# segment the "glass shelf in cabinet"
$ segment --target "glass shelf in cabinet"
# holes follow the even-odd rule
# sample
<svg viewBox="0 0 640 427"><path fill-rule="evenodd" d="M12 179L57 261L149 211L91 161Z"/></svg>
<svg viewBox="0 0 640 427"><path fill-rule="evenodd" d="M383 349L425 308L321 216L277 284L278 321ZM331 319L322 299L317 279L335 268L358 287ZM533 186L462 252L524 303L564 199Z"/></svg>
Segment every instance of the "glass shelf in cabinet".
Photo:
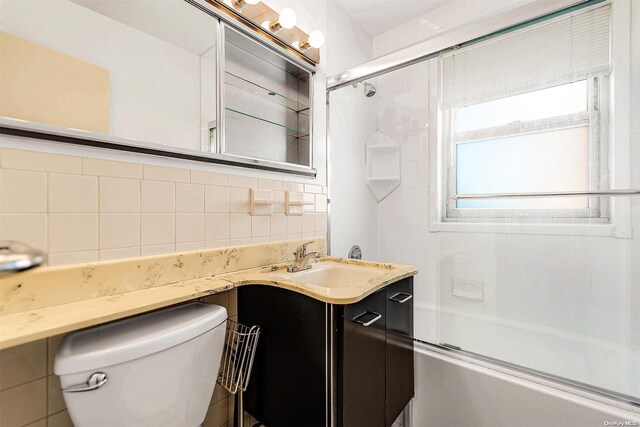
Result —
<svg viewBox="0 0 640 427"><path fill-rule="evenodd" d="M285 107L297 113L303 113L308 114L309 106L276 91L253 82L230 72L226 70L225 75L225 83L236 88L258 95L262 95L272 97L273 102Z"/></svg>
<svg viewBox="0 0 640 427"><path fill-rule="evenodd" d="M305 129L299 129L280 123L269 120L250 114L229 108L226 108L226 117L242 121L251 121L254 123L261 123L267 126L274 126L284 131L287 136L291 136L297 138L309 138L309 131Z"/></svg>

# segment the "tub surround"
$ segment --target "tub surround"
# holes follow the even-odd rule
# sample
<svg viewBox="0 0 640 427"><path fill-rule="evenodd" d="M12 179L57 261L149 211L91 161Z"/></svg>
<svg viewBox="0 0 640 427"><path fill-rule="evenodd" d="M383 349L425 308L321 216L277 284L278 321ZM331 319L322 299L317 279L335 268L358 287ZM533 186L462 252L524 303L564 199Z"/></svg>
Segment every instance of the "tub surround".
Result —
<svg viewBox="0 0 640 427"><path fill-rule="evenodd" d="M282 287L322 301L337 304L349 304L357 301L393 282L418 273L415 268L407 265L389 264L325 257L321 260L375 267L382 270L380 276L354 284L348 288L334 289L337 293L323 292L323 288L267 274L272 266L281 267L292 260L295 248L308 240L296 240L273 243L240 246L114 261L91 263L60 267L45 267L0 279L0 349L6 348L141 313L178 303L226 291L249 283ZM326 240L319 237L309 248L326 254Z"/></svg>

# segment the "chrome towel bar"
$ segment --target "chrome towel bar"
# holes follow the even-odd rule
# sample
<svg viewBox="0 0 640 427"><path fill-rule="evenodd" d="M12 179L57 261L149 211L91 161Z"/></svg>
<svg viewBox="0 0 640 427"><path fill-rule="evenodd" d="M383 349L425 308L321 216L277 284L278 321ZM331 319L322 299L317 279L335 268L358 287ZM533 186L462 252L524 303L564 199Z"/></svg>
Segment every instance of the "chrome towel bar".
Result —
<svg viewBox="0 0 640 427"><path fill-rule="evenodd" d="M587 196L610 196L633 195L640 194L640 189L613 189L611 190L600 190L578 191L550 192L511 193L497 193L475 194L458 194L450 196L453 199L486 199L509 198L543 197L564 197Z"/></svg>

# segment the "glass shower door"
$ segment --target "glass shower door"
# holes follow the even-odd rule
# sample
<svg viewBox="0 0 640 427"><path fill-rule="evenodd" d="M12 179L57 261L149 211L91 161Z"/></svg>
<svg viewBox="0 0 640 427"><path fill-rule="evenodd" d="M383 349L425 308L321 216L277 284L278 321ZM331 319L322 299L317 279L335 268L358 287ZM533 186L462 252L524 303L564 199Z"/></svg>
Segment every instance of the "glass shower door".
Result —
<svg viewBox="0 0 640 427"><path fill-rule="evenodd" d="M563 225L563 232L552 234L544 230L516 233L439 233L437 254L438 262L439 343L540 373L577 383L629 401L640 401L640 334L634 325L640 325L640 196L599 197L600 206L613 204L620 218L611 225L598 221L577 225Z"/></svg>

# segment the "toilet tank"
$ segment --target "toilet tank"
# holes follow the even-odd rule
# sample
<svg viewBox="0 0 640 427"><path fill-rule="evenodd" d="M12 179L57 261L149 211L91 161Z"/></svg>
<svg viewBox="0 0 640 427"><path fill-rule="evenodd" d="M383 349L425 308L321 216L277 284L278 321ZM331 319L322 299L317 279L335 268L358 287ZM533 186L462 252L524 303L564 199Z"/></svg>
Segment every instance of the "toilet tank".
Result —
<svg viewBox="0 0 640 427"><path fill-rule="evenodd" d="M204 421L216 381L225 340L227 312L223 307L201 303L189 303L69 334L62 340L54 364L54 373L59 376L67 409L75 427L147 426L196 427ZM94 386L90 391L76 391L90 386Z"/></svg>

